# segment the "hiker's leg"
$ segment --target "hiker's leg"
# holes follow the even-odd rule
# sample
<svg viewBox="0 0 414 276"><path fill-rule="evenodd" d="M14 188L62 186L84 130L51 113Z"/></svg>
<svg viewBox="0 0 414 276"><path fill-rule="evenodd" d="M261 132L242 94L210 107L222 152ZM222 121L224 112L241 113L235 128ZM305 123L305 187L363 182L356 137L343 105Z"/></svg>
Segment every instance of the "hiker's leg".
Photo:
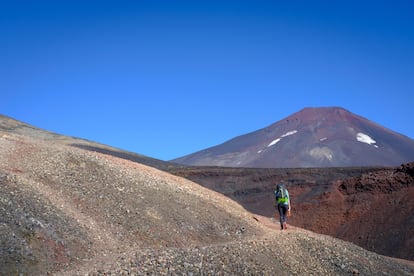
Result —
<svg viewBox="0 0 414 276"><path fill-rule="evenodd" d="M287 229L287 217L288 209L288 205L283 205L283 228L286 229Z"/></svg>
<svg viewBox="0 0 414 276"><path fill-rule="evenodd" d="M283 228L284 215L283 212L283 206L282 204L278 204L277 207L278 207L279 217L281 228L282 230Z"/></svg>

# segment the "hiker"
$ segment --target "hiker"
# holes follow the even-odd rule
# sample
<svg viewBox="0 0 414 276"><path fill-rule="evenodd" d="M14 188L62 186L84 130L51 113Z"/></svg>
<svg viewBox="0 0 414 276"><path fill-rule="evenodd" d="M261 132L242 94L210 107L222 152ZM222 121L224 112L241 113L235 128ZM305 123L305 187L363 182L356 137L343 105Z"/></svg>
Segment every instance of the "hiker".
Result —
<svg viewBox="0 0 414 276"><path fill-rule="evenodd" d="M281 183L280 183L276 185L275 195L276 205L274 206L278 209L279 214L281 229L287 229L287 217L290 216L290 211L291 207L290 204L290 200L288 191L285 186Z"/></svg>

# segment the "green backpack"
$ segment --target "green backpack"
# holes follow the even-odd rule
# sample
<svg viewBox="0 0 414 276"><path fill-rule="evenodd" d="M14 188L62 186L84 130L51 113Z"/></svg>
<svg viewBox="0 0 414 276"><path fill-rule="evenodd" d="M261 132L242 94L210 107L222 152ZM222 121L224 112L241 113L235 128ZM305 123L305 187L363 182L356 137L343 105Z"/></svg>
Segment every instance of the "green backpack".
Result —
<svg viewBox="0 0 414 276"><path fill-rule="evenodd" d="M276 202L277 203L288 203L289 199L287 189L282 185L278 185L278 187L275 192Z"/></svg>

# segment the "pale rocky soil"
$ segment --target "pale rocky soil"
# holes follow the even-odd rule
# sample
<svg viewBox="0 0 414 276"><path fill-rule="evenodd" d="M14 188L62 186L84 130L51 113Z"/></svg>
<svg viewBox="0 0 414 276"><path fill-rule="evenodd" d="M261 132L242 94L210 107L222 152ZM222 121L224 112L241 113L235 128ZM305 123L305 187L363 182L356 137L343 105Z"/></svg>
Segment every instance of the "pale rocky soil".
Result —
<svg viewBox="0 0 414 276"><path fill-rule="evenodd" d="M350 243L294 227L283 232L274 221L248 212L238 204L226 197L187 180L147 166L116 157L69 146L58 139L47 140L0 129L0 245L0 275L255 275L414 275L414 265L410 262L393 259L370 252Z"/></svg>

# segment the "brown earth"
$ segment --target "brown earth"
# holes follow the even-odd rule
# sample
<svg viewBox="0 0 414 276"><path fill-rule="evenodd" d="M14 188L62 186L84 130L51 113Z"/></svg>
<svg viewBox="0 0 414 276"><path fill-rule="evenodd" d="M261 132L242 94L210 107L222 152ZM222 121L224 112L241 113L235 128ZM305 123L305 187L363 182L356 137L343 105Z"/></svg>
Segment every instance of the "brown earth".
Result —
<svg viewBox="0 0 414 276"><path fill-rule="evenodd" d="M106 153L90 150L103 147L92 142L43 132L33 128L2 121L0 125L0 214L0 275L218 275L347 275L351 274L370 275L414 275L414 262L389 258L364 249L352 243L292 226L286 231L280 231L274 219L250 212L236 202L225 196L186 179L109 153L122 152L105 146ZM172 164L163 164L164 168L173 169ZM353 191L345 185L341 191ZM256 175L260 181L269 177ZM298 197L292 190L292 197ZM152 163L157 160L147 159Z"/></svg>
<svg viewBox="0 0 414 276"><path fill-rule="evenodd" d="M296 226L352 242L372 251L389 256L414 260L414 238L414 177L413 173L414 163L409 163L396 168L372 168L368 167L352 168L275 169L255 169L208 167L186 167L170 169L171 173L188 178L208 188L219 192L238 202L248 210L254 213L269 217L275 216L273 192L276 184L282 181L286 184L290 192L292 203L292 215L289 219L290 223Z"/></svg>

